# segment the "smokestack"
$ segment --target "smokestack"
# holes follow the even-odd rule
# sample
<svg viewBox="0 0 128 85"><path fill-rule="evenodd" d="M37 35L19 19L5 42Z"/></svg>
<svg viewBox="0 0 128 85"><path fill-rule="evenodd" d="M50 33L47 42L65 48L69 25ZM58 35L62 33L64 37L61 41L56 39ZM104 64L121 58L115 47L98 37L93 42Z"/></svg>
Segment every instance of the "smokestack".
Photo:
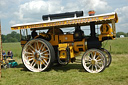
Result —
<svg viewBox="0 0 128 85"><path fill-rule="evenodd" d="M95 22L90 22L90 25L91 37L96 37L95 28ZM92 10L88 12L89 16L94 16L95 15L95 11L93 10Z"/></svg>

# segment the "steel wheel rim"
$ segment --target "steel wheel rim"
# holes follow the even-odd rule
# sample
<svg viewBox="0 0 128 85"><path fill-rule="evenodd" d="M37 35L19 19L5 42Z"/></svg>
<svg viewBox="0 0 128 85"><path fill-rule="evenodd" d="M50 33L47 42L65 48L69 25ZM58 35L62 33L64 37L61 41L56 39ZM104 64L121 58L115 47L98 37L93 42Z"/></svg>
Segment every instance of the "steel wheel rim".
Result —
<svg viewBox="0 0 128 85"><path fill-rule="evenodd" d="M107 67L110 61L110 58L108 54L105 52L104 53L106 57L107 63L106 65Z"/></svg>
<svg viewBox="0 0 128 85"><path fill-rule="evenodd" d="M110 67L109 66L111 63L112 59L110 54L106 49L102 48L101 51L105 54L107 62L106 67Z"/></svg>
<svg viewBox="0 0 128 85"><path fill-rule="evenodd" d="M22 59L25 66L31 71L36 72L40 72L45 70L48 66L50 62L51 57L49 47L46 45L47 44L40 40L35 39L37 40L32 40L25 45L23 50L22 53Z"/></svg>
<svg viewBox="0 0 128 85"><path fill-rule="evenodd" d="M111 58L109 54L105 51L103 51L106 57L107 62L106 66L110 66L109 65L111 61Z"/></svg>
<svg viewBox="0 0 128 85"><path fill-rule="evenodd" d="M95 50L90 50L92 51L89 51L84 54L82 62L83 62L83 66L86 70L87 71L91 73L96 73L100 72L104 69L105 65L106 61L105 63L104 55L100 52Z"/></svg>

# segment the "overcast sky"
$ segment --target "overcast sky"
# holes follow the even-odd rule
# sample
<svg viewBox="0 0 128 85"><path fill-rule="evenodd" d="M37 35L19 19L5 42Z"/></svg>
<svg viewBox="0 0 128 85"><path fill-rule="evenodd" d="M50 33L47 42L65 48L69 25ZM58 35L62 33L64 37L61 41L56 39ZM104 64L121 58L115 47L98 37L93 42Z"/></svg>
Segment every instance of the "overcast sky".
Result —
<svg viewBox="0 0 128 85"><path fill-rule="evenodd" d="M99 14L109 13L113 12L117 12L119 18L119 22L116 25L117 31L119 31L128 32L128 0L0 0L0 17L2 25L2 34L7 34L11 32L11 26L15 24L19 24L26 23L42 21L42 15L49 14L59 13L64 12L81 11L81 10L84 11L84 16L87 16L89 10L94 10L96 11L96 15Z"/></svg>

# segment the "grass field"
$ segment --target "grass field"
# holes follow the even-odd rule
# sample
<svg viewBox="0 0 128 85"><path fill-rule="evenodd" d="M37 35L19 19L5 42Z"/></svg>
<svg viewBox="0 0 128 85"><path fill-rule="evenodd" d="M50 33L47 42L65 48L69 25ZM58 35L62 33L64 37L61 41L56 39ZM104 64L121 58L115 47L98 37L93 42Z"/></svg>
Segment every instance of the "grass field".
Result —
<svg viewBox="0 0 128 85"><path fill-rule="evenodd" d="M8 50L11 50L13 53L15 57L21 57L21 51L22 49L19 42L17 43L2 43L3 49L3 51L4 49L7 54Z"/></svg>
<svg viewBox="0 0 128 85"><path fill-rule="evenodd" d="M102 73L94 74L89 73L84 71L84 70L81 65L80 61L80 57L79 56L76 63L70 64L66 66L56 67L54 65L50 71L46 72L34 73L26 70L23 65L20 58L19 59L21 51L20 44L18 43L4 43L3 45L3 49L5 49L5 51L10 50L12 50L15 56L14 58L15 58L19 65L16 68L2 69L2 77L0 81L0 85L127 85L128 83L128 46L127 41L128 43L128 38L123 38L121 39L117 39L112 41L108 41L108 44L105 46L106 41L103 45L104 45L106 49L110 50L110 44L111 44L112 62L112 63L109 68L106 68ZM81 54L80 56L82 56Z"/></svg>
<svg viewBox="0 0 128 85"><path fill-rule="evenodd" d="M104 42L102 46L103 47L110 51L112 53L115 54L128 54L128 38L118 38L114 40L109 40ZM111 50L110 50L110 46L111 46Z"/></svg>

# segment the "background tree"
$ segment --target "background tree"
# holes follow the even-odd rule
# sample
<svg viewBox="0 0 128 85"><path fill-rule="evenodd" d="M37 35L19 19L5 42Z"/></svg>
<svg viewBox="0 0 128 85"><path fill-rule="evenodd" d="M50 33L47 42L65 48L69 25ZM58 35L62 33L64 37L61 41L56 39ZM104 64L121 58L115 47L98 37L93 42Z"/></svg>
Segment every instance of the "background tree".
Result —
<svg viewBox="0 0 128 85"><path fill-rule="evenodd" d="M2 34L1 37L2 38L2 42L4 42L6 38L6 36Z"/></svg>
<svg viewBox="0 0 128 85"><path fill-rule="evenodd" d="M116 37L120 37L120 35L124 35L125 38L127 35L126 33L122 32L117 32L116 35Z"/></svg>
<svg viewBox="0 0 128 85"><path fill-rule="evenodd" d="M127 38L128 37L128 33L126 33Z"/></svg>
<svg viewBox="0 0 128 85"><path fill-rule="evenodd" d="M4 35L2 33L2 41L3 43L12 42L19 42L20 40L20 34L14 31L13 30L10 34Z"/></svg>

